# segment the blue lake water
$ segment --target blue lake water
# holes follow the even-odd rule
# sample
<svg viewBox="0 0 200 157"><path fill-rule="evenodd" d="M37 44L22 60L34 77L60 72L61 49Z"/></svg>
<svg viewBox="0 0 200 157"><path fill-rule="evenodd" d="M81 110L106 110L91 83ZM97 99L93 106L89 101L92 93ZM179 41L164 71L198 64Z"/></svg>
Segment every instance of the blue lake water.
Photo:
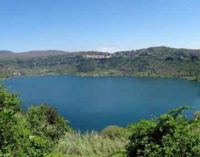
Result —
<svg viewBox="0 0 200 157"><path fill-rule="evenodd" d="M146 78L122 77L86 77L68 76L43 76L23 77L19 77L5 80L4 83L8 90L18 93L22 101L22 107L25 109L31 105L46 103L56 108L60 114L70 121L70 125L77 130L87 130L96 129L98 130L110 125L114 124L122 126L126 126L131 123L140 120L154 117L166 112L175 107L182 105L192 105L196 110L200 109L200 83L177 79Z"/></svg>

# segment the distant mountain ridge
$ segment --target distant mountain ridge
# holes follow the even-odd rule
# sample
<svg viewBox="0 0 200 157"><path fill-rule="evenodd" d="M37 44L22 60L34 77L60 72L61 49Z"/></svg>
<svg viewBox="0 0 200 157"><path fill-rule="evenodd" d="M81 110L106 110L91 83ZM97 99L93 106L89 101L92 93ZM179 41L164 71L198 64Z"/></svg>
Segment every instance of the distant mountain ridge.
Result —
<svg viewBox="0 0 200 157"><path fill-rule="evenodd" d="M6 50L0 50L0 53L3 54L9 54L14 53L14 52Z"/></svg>
<svg viewBox="0 0 200 157"><path fill-rule="evenodd" d="M66 54L69 52L58 50L36 50L24 52L20 52L16 53L11 51L5 50L0 50L0 57L25 57L25 58L28 57L43 57L48 56L61 55Z"/></svg>
<svg viewBox="0 0 200 157"><path fill-rule="evenodd" d="M200 53L200 49L196 49L178 48L174 48L163 46L159 46L161 47L151 47L143 49L132 50L122 51L117 51L113 53L106 52L94 51L78 51L72 52L61 50L34 50L23 52L14 52L7 50L0 50L0 56L2 55L15 56L13 57L22 56L31 56L29 57L36 56L40 56L57 55L61 55L70 54L72 53L80 55L81 54L113 54L114 56L121 55L125 55L130 56L135 55L139 55L147 53L150 53L155 52L153 53L160 52L173 52L177 51L181 52L182 51L190 53L196 54Z"/></svg>

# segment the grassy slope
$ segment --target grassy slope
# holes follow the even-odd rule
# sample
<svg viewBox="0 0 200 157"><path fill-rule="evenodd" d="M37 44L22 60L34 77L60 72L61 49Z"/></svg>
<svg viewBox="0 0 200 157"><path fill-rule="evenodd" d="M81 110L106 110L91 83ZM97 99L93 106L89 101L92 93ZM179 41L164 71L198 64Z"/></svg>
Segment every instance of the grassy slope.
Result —
<svg viewBox="0 0 200 157"><path fill-rule="evenodd" d="M127 144L127 140L118 138L112 139L95 132L91 132L93 133L87 133L83 134L77 133L66 133L66 134L60 141L57 145L53 153L50 154L49 157L108 157L108 156L112 157L123 156L123 153L122 153L125 149L125 145Z"/></svg>

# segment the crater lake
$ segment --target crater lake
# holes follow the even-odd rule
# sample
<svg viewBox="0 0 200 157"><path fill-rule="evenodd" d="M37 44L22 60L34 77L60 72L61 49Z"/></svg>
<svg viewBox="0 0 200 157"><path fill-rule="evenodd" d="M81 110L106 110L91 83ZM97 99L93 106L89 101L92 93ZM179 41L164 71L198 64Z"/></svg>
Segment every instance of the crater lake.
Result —
<svg viewBox="0 0 200 157"><path fill-rule="evenodd" d="M196 110L200 109L200 83L179 79L149 78L125 77L84 77L65 75L55 75L53 76L32 76L11 78L3 81L3 83L8 90L17 93L22 101L22 107L25 109L32 105L37 105L42 103L46 103L56 108L61 115L67 120L70 121L70 125L77 130L85 131L86 130L99 130L109 125L113 125L126 126L131 123L138 121L138 120L152 118L168 111L180 105L191 105Z"/></svg>

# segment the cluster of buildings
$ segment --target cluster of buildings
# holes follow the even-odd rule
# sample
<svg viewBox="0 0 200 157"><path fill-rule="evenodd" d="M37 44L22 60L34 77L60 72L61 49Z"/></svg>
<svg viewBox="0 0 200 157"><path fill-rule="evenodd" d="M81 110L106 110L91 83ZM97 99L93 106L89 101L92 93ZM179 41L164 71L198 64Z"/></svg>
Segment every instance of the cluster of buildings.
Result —
<svg viewBox="0 0 200 157"><path fill-rule="evenodd" d="M100 59L110 58L113 57L109 54L88 54L84 56L87 58Z"/></svg>

